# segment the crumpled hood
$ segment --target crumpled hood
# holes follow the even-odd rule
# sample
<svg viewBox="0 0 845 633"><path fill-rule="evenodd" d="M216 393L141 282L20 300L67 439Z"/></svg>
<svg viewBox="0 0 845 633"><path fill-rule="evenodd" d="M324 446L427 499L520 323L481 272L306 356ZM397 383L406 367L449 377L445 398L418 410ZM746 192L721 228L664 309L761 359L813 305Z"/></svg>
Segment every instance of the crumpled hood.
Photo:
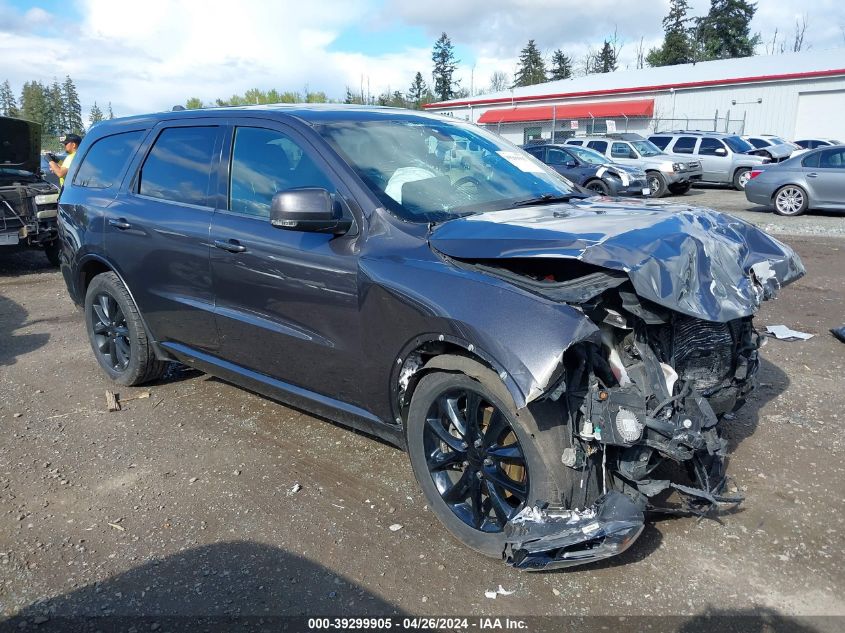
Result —
<svg viewBox="0 0 845 633"><path fill-rule="evenodd" d="M572 203L529 207L485 213L449 221L434 228L430 236L430 245L445 255L462 260L487 260L505 258L570 258L601 267L627 273L639 296L676 311L705 320L723 322L754 314L763 300L773 297L778 288L800 278L805 273L802 262L792 249L752 225L734 217L709 209L642 201L610 202L605 199L592 199Z"/></svg>

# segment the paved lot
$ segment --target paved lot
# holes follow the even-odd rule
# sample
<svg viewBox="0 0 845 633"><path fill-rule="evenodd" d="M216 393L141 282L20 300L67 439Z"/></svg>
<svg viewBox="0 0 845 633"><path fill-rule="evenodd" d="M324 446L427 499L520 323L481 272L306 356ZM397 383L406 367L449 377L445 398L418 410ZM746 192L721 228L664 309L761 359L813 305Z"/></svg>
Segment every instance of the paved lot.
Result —
<svg viewBox="0 0 845 633"><path fill-rule="evenodd" d="M793 620L803 615L845 615L843 424L845 420L845 347L827 332L845 320L845 217L819 216L779 221L771 214L752 210L740 193L713 189L692 191L688 201L735 210L761 224L776 222L782 238L801 253L809 274L763 308L757 325L782 323L817 335L807 342L768 341L758 391L729 427L733 455L728 469L748 499L740 511L718 522L681 518L652 521L634 547L616 560L567 571L528 575L477 555L452 540L426 508L405 455L391 447L193 371L176 372L152 387L119 390L122 400L151 391L151 397L128 401L123 412L106 412L104 392L113 387L96 366L84 334L81 315L68 300L61 277L38 252L3 257L0 261L0 616L16 616L13 626L59 615L224 615L405 613L443 615L639 615L766 614L784 630L839 631L844 620ZM492 600L483 593L500 586L515 593Z"/></svg>

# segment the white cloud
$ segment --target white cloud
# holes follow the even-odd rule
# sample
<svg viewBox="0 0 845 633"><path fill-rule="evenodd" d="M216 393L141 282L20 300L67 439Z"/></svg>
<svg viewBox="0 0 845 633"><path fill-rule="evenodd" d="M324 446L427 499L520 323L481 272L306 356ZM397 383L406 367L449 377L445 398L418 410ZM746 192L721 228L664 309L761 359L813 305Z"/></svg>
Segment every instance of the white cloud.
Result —
<svg viewBox="0 0 845 633"><path fill-rule="evenodd" d="M407 45L380 55L330 50L338 36L353 27L376 38L387 28L421 28L432 44L443 31L447 32L463 58L455 75L464 87L485 88L495 70L513 76L519 52L531 38L548 58L557 47L574 58L577 66L589 48L597 49L616 29L623 44L620 65L633 67L637 45L643 36L645 49L660 44L668 2L635 3L618 0L432 0L423 3L404 0L327 0L312 2L242 0L236 4L219 0L150 0L134 5L108 0L81 0L75 5L82 18L77 22L34 8L22 13L0 0L0 58L7 77L18 92L24 81L35 79L48 83L70 74L78 85L86 115L95 98L102 107L110 99L118 115L166 109L193 96L209 102L254 88L303 91L305 87L342 99L347 85L356 92L369 81L372 95L387 89L406 91L417 70L430 82L431 46ZM844 45L845 5L838 0L760 2L752 28L768 40L776 27L791 38L795 18L808 13L807 43L817 50ZM692 14L706 13L710 0L693 0Z"/></svg>

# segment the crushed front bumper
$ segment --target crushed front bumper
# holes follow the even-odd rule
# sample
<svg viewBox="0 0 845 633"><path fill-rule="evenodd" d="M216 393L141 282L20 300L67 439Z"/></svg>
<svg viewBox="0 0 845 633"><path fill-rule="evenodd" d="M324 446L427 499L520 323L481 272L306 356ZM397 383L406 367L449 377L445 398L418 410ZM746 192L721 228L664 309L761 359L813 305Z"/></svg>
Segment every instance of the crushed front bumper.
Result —
<svg viewBox="0 0 845 633"><path fill-rule="evenodd" d="M615 491L610 491L601 497L589 508L584 511L527 507L505 526L506 542L503 557L506 563L514 568L531 571L555 569L585 564L617 555L625 551L640 535L644 527L644 511L628 495Z"/></svg>

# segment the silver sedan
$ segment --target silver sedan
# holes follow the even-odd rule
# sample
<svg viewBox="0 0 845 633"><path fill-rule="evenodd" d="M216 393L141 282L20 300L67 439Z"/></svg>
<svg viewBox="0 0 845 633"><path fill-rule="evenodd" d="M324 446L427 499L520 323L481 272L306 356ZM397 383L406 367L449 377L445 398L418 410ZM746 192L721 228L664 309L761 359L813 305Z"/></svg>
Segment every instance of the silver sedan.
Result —
<svg viewBox="0 0 845 633"><path fill-rule="evenodd" d="M784 216L796 216L811 208L816 209L845 210L845 145L841 145L816 149L777 164L760 166L753 169L745 189L746 198L751 202L766 206L772 206L775 212Z"/></svg>

